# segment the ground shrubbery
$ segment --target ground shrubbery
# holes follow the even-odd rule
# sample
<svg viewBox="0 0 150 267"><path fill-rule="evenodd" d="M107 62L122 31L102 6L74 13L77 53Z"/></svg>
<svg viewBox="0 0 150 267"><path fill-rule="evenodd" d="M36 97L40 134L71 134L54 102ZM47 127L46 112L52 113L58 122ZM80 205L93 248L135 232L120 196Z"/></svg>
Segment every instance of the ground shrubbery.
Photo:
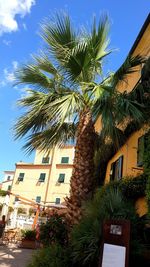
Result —
<svg viewBox="0 0 150 267"><path fill-rule="evenodd" d="M33 257L33 261L28 267L67 267L97 267L98 265L102 236L102 225L104 220L111 219L129 219L131 223L131 236L130 249L131 253L130 258L131 262L130 267L135 266L139 266L137 262L140 262L140 256L142 249L141 241L144 223L142 221L138 216L135 211L134 205L131 201L127 201L124 197L119 188L114 188L114 186L107 186L97 190L97 191L92 201L91 201L86 205L83 218L78 225L74 226L69 236L69 242L66 242L67 238L67 227L65 223L59 215L56 215L49 220L45 226L42 226L44 230L41 234L41 238L45 246L49 246L41 250Z"/></svg>
<svg viewBox="0 0 150 267"><path fill-rule="evenodd" d="M47 221L46 224L42 224L40 227L40 240L44 246L49 246L57 243L63 246L67 244L68 240L68 229L64 216L62 216L58 215L56 212L52 214Z"/></svg>

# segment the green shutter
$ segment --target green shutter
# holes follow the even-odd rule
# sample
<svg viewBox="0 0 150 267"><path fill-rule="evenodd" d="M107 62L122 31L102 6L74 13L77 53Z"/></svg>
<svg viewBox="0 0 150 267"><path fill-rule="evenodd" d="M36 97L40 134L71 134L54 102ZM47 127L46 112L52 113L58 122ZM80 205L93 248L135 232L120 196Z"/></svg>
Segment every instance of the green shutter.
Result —
<svg viewBox="0 0 150 267"><path fill-rule="evenodd" d="M142 136L138 139L138 143L137 158L137 165L138 167L142 167L143 166L144 152L144 146L145 148L144 143L145 139L144 136Z"/></svg>
<svg viewBox="0 0 150 267"><path fill-rule="evenodd" d="M24 175L24 173L20 173L18 179L18 181L23 181L25 173Z"/></svg>
<svg viewBox="0 0 150 267"><path fill-rule="evenodd" d="M58 182L60 183L64 183L65 175L64 173L60 173L59 175Z"/></svg>
<svg viewBox="0 0 150 267"><path fill-rule="evenodd" d="M69 163L69 157L62 157L61 159L61 163L63 164L66 163L64 164Z"/></svg>
<svg viewBox="0 0 150 267"><path fill-rule="evenodd" d="M56 204L60 204L60 198L56 198L55 203Z"/></svg>
<svg viewBox="0 0 150 267"><path fill-rule="evenodd" d="M49 159L51 158L47 157L43 157L42 159L42 163L47 164L49 163Z"/></svg>
<svg viewBox="0 0 150 267"><path fill-rule="evenodd" d="M44 182L45 181L46 173L41 173L39 178L39 182Z"/></svg>
<svg viewBox="0 0 150 267"><path fill-rule="evenodd" d="M41 202L41 196L37 196L36 198L36 202L39 203Z"/></svg>

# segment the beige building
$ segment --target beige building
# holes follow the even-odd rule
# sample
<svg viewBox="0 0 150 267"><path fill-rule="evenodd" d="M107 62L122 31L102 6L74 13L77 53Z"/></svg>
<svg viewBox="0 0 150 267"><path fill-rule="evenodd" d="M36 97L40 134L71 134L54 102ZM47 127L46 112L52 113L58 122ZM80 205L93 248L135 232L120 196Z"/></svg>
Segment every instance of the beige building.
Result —
<svg viewBox="0 0 150 267"><path fill-rule="evenodd" d="M3 181L1 186L1 190L6 190L4 191L11 190L13 180L15 172L16 171L4 171L4 176Z"/></svg>
<svg viewBox="0 0 150 267"><path fill-rule="evenodd" d="M46 206L51 205L59 205L63 203L65 199L65 197L69 195L70 183L70 179L72 172L73 161L74 153L74 146L68 145L60 148L56 147L55 149L51 150L49 154L45 153L40 153L38 150L36 151L34 163L30 163L20 162L16 163L16 168L13 181L12 186L11 192L16 195L26 198L32 201L46 205ZM11 194L10 199L10 203L9 205L13 207L15 202L15 196ZM24 207L25 203L20 205Z"/></svg>

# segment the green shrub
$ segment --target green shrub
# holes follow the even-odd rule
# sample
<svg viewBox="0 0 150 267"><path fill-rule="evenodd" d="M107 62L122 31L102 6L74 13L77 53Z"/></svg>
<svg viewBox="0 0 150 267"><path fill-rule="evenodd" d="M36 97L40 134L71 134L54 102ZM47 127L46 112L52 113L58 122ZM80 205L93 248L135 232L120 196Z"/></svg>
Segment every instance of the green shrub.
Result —
<svg viewBox="0 0 150 267"><path fill-rule="evenodd" d="M25 240L29 240L34 241L36 238L36 231L34 230L23 230L21 231L22 235L22 238Z"/></svg>
<svg viewBox="0 0 150 267"><path fill-rule="evenodd" d="M93 199L87 206L85 210L85 214L82 220L79 225L74 226L71 236L72 253L73 263L79 266L94 267L98 266L99 255L101 246L102 236L102 225L104 220L111 219L129 219L131 223L131 240L130 249L131 253L135 255L139 254L141 247L139 243L140 235L139 237L138 230L140 226L140 222L138 216L136 215L134 205L126 200L118 188L113 188L109 187L107 189L103 187L102 189L98 190Z"/></svg>
<svg viewBox="0 0 150 267"><path fill-rule="evenodd" d="M28 266L29 267L71 267L71 265L69 263L69 254L67 250L67 249L62 248L60 245L56 244L49 247L47 247L40 250L35 253L35 255L33 255L31 262Z"/></svg>
<svg viewBox="0 0 150 267"><path fill-rule="evenodd" d="M7 195L7 191L1 190L0 188L0 196L4 197L5 196Z"/></svg>
<svg viewBox="0 0 150 267"><path fill-rule="evenodd" d="M68 234L67 225L65 220L64 217L61 216L56 213L52 214L45 224L42 224L40 227L40 241L45 245L43 246L48 246L52 244L57 243L61 245L66 245L68 241Z"/></svg>
<svg viewBox="0 0 150 267"><path fill-rule="evenodd" d="M122 178L120 181L113 181L103 187L106 188L104 187L108 188L111 187L115 188L119 188L122 193L123 194L125 198L129 200L129 199L134 201L140 197L145 196L145 193L147 181L147 176L144 174L143 174L136 177L132 177L132 176Z"/></svg>

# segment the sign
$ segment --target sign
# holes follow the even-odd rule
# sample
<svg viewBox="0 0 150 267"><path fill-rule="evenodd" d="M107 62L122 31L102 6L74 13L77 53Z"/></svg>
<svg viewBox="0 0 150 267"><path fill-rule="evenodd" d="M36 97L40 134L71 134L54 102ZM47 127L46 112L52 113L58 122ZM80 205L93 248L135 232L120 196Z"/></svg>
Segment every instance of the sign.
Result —
<svg viewBox="0 0 150 267"><path fill-rule="evenodd" d="M130 222L126 220L109 220L104 222L103 227L103 241L99 267L128 267L129 250L130 232Z"/></svg>
<svg viewBox="0 0 150 267"><path fill-rule="evenodd" d="M111 266L118 267L125 267L125 260L126 248L122 246L112 245L105 243L104 246L103 252L102 267L113 267Z"/></svg>

